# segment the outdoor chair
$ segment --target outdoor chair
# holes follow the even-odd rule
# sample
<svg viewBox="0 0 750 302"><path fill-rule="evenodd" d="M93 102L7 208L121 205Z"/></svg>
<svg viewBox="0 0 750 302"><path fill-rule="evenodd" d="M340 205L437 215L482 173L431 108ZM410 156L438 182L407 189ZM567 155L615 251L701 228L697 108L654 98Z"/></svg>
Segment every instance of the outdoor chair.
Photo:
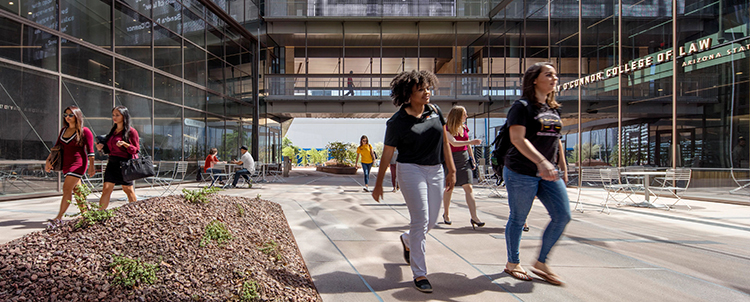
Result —
<svg viewBox="0 0 750 302"><path fill-rule="evenodd" d="M275 163L273 164L269 164L266 169L266 176L267 174L271 178L270 182L287 182L283 179L282 174L282 168L281 164Z"/></svg>
<svg viewBox="0 0 750 302"><path fill-rule="evenodd" d="M218 170L225 171L221 173L217 173L212 171L208 172L209 178L211 182L209 185L211 186L215 186L217 182L216 183L215 178L217 181L220 177L223 178L224 183L223 188L231 184L231 180L233 173L228 172L229 166L223 163L216 163L213 168Z"/></svg>
<svg viewBox="0 0 750 302"><path fill-rule="evenodd" d="M584 208L580 201L583 186L598 186L602 184L601 175L598 168L579 168L579 178L580 184L578 187L578 193L574 210L584 213Z"/></svg>
<svg viewBox="0 0 750 302"><path fill-rule="evenodd" d="M498 183L500 178L496 177L492 171L491 166L481 165L478 166L479 180L477 187L485 187L489 189L490 193L488 197L493 195L493 194L501 198L505 198L499 189L502 185L502 182Z"/></svg>
<svg viewBox="0 0 750 302"><path fill-rule="evenodd" d="M98 198L100 198L100 194L103 188L104 179L103 179L106 168L106 164L100 166L101 170L96 172L93 177L88 177L88 173L84 173L84 177L82 179L82 183L87 186L88 186L92 194ZM91 169L96 169L96 165L93 167L88 167Z"/></svg>
<svg viewBox="0 0 750 302"><path fill-rule="evenodd" d="M176 167L173 174L171 178L162 180L166 185L164 192L160 195L168 195L175 192L179 186L184 180L186 173L187 175L188 162L184 161L180 161L176 163Z"/></svg>
<svg viewBox="0 0 750 302"><path fill-rule="evenodd" d="M607 210L608 215L610 213L610 209L608 205L610 198L615 201L617 206L627 198L634 202L630 196L633 194L628 184L623 182L618 168L606 168L602 169L599 169L601 179L604 189L607 193L606 197L600 212ZM623 198L619 200L617 198L618 194L624 194Z"/></svg>
<svg viewBox="0 0 750 302"><path fill-rule="evenodd" d="M667 206L670 209L683 199L682 197L689 185L691 177L691 169L687 168L671 168L666 170L666 175L662 178L660 177L655 180L662 185L660 186L653 186L648 189L655 191L664 191L670 193L673 197L677 199L673 204ZM689 210L691 209L690 205L686 204Z"/></svg>
<svg viewBox="0 0 750 302"><path fill-rule="evenodd" d="M174 176L176 164L175 162L160 161L157 165L157 168L154 176L148 177L144 180L150 184L152 190L156 187L161 187L165 189L169 186L171 180ZM159 195L163 195L164 191L163 193Z"/></svg>

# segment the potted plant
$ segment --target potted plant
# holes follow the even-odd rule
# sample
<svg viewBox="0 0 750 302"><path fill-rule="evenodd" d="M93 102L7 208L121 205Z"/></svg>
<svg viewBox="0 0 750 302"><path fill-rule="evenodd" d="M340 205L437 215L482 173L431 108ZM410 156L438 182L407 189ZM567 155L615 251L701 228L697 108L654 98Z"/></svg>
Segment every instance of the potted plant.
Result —
<svg viewBox="0 0 750 302"><path fill-rule="evenodd" d="M341 142L331 142L327 144L328 153L333 159L332 164L328 164L315 169L318 171L337 174L346 174L351 175L356 174L357 168L353 164L352 158L356 158L356 154L349 144Z"/></svg>

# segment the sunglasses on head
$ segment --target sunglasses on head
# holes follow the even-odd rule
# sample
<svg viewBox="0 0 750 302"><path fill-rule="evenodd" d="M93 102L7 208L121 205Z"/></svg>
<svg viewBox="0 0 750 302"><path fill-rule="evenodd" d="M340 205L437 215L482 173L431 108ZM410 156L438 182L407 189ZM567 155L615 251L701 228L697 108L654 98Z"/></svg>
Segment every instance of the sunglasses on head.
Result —
<svg viewBox="0 0 750 302"><path fill-rule="evenodd" d="M68 114L64 113L62 114L63 118L70 117L75 117L75 114L72 113Z"/></svg>

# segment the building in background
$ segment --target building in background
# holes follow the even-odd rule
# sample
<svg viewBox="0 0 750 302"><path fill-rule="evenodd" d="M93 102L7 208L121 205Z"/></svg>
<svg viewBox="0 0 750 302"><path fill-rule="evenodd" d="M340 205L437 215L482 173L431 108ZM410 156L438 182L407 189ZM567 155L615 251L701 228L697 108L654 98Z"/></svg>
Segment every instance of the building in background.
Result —
<svg viewBox="0 0 750 302"><path fill-rule="evenodd" d="M16 2L8 0L0 4L0 125L9 130L0 133L0 172L3 196L57 192L58 177L39 171L61 125L60 110L77 103L87 117L87 125L99 135L110 129L110 109L116 105L129 106L146 151L158 160L189 161L193 172L209 147L219 147L221 158L236 157L238 145L250 145L252 154L263 162L280 162L281 139L294 117L347 118L388 118L396 109L391 103L388 86L392 77L404 70L421 69L434 71L440 80L432 98L446 113L452 105L464 105L469 112L475 135L490 144L510 104L520 96L520 79L525 68L539 61L553 61L560 75L559 99L563 105L566 149L581 153L576 160L597 159L615 166L691 167L694 172L691 187L732 187L736 178L747 178L749 147L742 147L740 168L730 169L739 136L750 137L750 21L749 0L620 2L612 0L548 1L516 0L221 0L36 0Z"/></svg>

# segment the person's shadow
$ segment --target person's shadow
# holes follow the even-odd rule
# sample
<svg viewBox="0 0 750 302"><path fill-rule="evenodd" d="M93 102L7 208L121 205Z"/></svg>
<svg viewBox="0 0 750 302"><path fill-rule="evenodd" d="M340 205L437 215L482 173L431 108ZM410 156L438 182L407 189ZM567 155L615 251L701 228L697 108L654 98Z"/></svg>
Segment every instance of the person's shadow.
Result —
<svg viewBox="0 0 750 302"><path fill-rule="evenodd" d="M388 291L398 290L391 296L398 300L405 301L424 301L426 296L415 288L411 275L404 277L403 272L408 271L408 264L404 263L384 263L385 273L384 278L341 271L337 271L319 275L313 277L316 287L321 294L358 293L374 292L383 294ZM531 293L537 280L531 282L515 280L510 276L502 272L488 275L481 275L471 279L467 278L465 274L459 273L449 273L439 272L437 273L429 273L428 277L434 290L429 299L446 300L458 300L463 297L475 295L486 291L514 293ZM354 282L346 282L342 280L361 280ZM405 271L403 266L407 266ZM357 284L361 281L361 285Z"/></svg>
<svg viewBox="0 0 750 302"><path fill-rule="evenodd" d="M45 229L46 225L44 221L17 220L9 220L0 222L0 227L13 227L13 229Z"/></svg>

